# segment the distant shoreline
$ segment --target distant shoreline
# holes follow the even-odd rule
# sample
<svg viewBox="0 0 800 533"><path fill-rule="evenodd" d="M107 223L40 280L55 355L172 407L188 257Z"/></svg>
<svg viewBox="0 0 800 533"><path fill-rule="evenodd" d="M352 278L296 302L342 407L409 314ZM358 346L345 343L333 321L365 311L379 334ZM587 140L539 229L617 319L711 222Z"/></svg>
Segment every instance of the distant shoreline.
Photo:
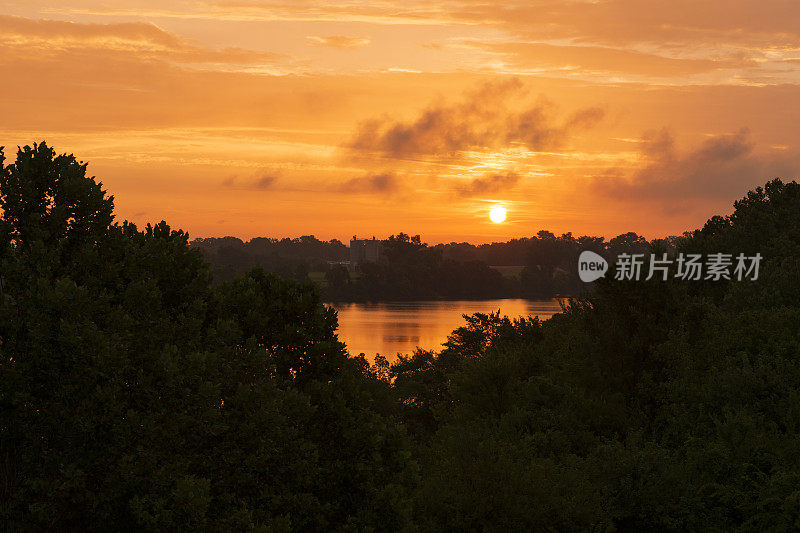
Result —
<svg viewBox="0 0 800 533"><path fill-rule="evenodd" d="M324 300L325 305L346 304L369 304L392 303L412 303L417 302L424 303L428 302L432 303L439 302L484 302L496 300L522 300L530 302L540 302L560 300L567 300L571 298L579 298L579 296L557 296L541 298L535 298L517 296L513 297L498 297L476 298L431 298L383 299L343 299L339 300L329 299Z"/></svg>

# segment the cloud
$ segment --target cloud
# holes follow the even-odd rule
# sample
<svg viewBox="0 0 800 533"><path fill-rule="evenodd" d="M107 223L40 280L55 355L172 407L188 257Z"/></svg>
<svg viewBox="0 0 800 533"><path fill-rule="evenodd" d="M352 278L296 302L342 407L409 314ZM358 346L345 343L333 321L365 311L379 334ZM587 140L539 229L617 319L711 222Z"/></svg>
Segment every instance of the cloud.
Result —
<svg viewBox="0 0 800 533"><path fill-rule="evenodd" d="M273 185L277 180L276 176L269 175L265 175L255 180L252 184L252 187L256 189L262 190L267 189L273 186Z"/></svg>
<svg viewBox="0 0 800 533"><path fill-rule="evenodd" d="M116 23L111 24L81 23L0 15L0 48L4 53L21 52L49 55L85 53L91 51L107 54L114 53L135 54L139 61L162 60L177 64L202 64L206 63L240 65L272 64L284 57L277 54L232 47L219 49L202 46L165 31L153 24L144 22Z"/></svg>
<svg viewBox="0 0 800 533"><path fill-rule="evenodd" d="M594 180L594 188L605 195L625 200L668 202L663 207L673 210L697 199L721 199L728 200L769 179L776 177L791 178L797 176L800 169L800 158L797 154L775 153L760 154L755 152L755 144L746 128L735 133L713 136L685 154L680 154L676 149L674 139L669 130L663 129L657 132L649 132L643 137L640 146L641 156L647 163L642 167L632 171L616 168L610 169Z"/></svg>
<svg viewBox="0 0 800 533"><path fill-rule="evenodd" d="M791 43L799 36L800 15L793 0L763 0L755 7L752 0L731 0L721 5L717 0L679 0L643 2L639 0L570 1L556 0L517 0L504 3L502 8L495 5L463 0L453 6L452 13L456 16L474 23L493 25L523 35L536 36L540 39L570 39L574 41L610 44L639 43L656 43L660 45L711 43L717 45L733 43L743 45Z"/></svg>
<svg viewBox="0 0 800 533"><path fill-rule="evenodd" d="M594 74L601 72L660 77L705 74L721 69L736 68L739 76L717 75L696 82L741 84L741 77L751 78L773 59L783 51L795 49L800 38L800 13L794 0L671 0L506 0L501 4L476 0L454 0L434 2L427 0L388 0L377 2L343 2L332 0L267 1L263 0L219 0L208 2L188 2L166 8L151 0L139 0L136 9L93 6L56 8L48 4L46 10L64 16L148 17L155 20L168 19L247 23L282 21L301 24L332 23L339 27L390 25L394 28L432 29L447 38L456 31L460 37L482 37L501 47L516 46L514 52L506 49L509 71L530 70L533 64L542 64L555 75L569 77L579 68ZM793 73L783 73L777 81L798 82ZM605 81L615 83L621 80L612 76ZM455 61L453 66L460 70L463 62Z"/></svg>
<svg viewBox="0 0 800 533"><path fill-rule="evenodd" d="M333 0L262 1L258 0L218 0L204 3L205 10L193 4L190 9L173 8L169 10L154 2L149 10L143 11L153 16L226 20L312 21L346 23L446 25L462 23L479 24L564 38L579 37L620 41L635 39L668 42L664 37L719 41L720 36L743 40L756 35L783 39L798 35L800 17L794 0L761 0L755 6L753 0L729 0L722 5L718 0L654 0L647 2L635 0L507 0L501 4L477 0L454 0L435 2L428 0L388 0L380 2L344 2ZM137 13L133 10L107 9L89 10L92 15L128 15Z"/></svg>
<svg viewBox="0 0 800 533"><path fill-rule="evenodd" d="M428 0L391 0L380 2L342 2L333 0L295 1L231 1L225 0L205 3L188 9L173 8L169 10L153 5L151 10L93 9L88 14L113 16L148 14L152 16L219 20L308 21L402 25L453 25L467 23L470 27L484 26L523 36L566 41L624 44L647 42L660 44L737 43L741 45L791 43L800 35L800 14L793 0L760 0L756 6L753 0L729 0L722 5L718 0L655 0L647 2L636 0L507 0L501 4L476 0L453 0L445 2L432 2ZM87 11L67 10L73 14Z"/></svg>
<svg viewBox="0 0 800 533"><path fill-rule="evenodd" d="M397 193L402 189L402 184L396 175L390 171L382 173L353 178L343 183L334 189L339 192L350 193L368 193L390 195Z"/></svg>
<svg viewBox="0 0 800 533"><path fill-rule="evenodd" d="M469 197L501 192L513 188L520 180L520 175L514 172L508 172L506 173L496 173L473 179L467 185L456 188L457 195L463 197Z"/></svg>
<svg viewBox="0 0 800 533"><path fill-rule="evenodd" d="M222 183L225 187L238 189L261 190L266 190L272 188L278 179L276 175L268 173L263 173L263 174L247 180L243 182L235 176L232 176L224 179Z"/></svg>
<svg viewBox="0 0 800 533"><path fill-rule="evenodd" d="M463 100L454 104L441 104L430 106L412 121L397 121L387 118L370 120L362 123L347 145L351 150L364 153L374 153L396 158L415 156L429 156L458 158L458 152L469 150L493 150L520 143L532 151L552 150L561 147L574 132L594 126L604 116L603 109L589 108L578 111L566 120L559 123L551 117L551 106L543 101L520 111L510 110L503 104L506 100L519 96L523 89L518 79L506 82L484 84L479 90L468 94Z"/></svg>
<svg viewBox="0 0 800 533"><path fill-rule="evenodd" d="M312 45L344 49L350 49L359 48L367 45L372 41L366 37L352 37L337 35L332 36L306 36Z"/></svg>
<svg viewBox="0 0 800 533"><path fill-rule="evenodd" d="M34 19L0 14L0 40L6 44L28 44L39 41L50 41L54 47L80 43L98 46L111 44L148 45L153 48L172 49L183 47L184 43L177 37L150 23L142 22L117 23L113 24L81 23L41 19Z"/></svg>
<svg viewBox="0 0 800 533"><path fill-rule="evenodd" d="M483 70L536 74L609 83L658 80L662 83L686 84L689 76L692 84L756 84L799 83L797 74L783 65L781 56L792 56L800 39L800 13L793 0L762 0L755 9L753 0L728 0L721 9L719 0L517 0L508 0L500 5L480 0L425 1L339 2L333 0L188 2L167 8L149 0L140 0L137 8L88 7L96 2L84 2L85 7L45 7L46 12L65 17L149 18L153 20L210 21L249 25L259 22L284 22L309 26L317 22L331 23L340 28L392 25L391 33L404 27L443 37L456 51L444 66L431 66L424 57L405 54L407 70L463 71L471 65ZM366 45L370 39L340 35L310 35L310 44L345 49ZM372 55L374 68L385 68L378 58L393 57L399 43L395 40L384 53ZM476 42L472 56L464 62L464 42Z"/></svg>
<svg viewBox="0 0 800 533"><path fill-rule="evenodd" d="M473 46L499 56L505 64L505 68L511 67L517 70L540 70L600 73L620 73L661 78L686 76L726 69L742 69L756 66L757 62L740 51L732 52L720 57L670 57L667 50L649 52L588 45L557 45L534 42L483 43L468 40L458 44L462 46Z"/></svg>
<svg viewBox="0 0 800 533"><path fill-rule="evenodd" d="M211 2L204 4L212 8L206 11L193 10L191 17L202 18L222 18L232 20L245 20L327 22L349 22L394 25L422 24L427 25L459 22L458 18L452 16L447 12L459 6L436 5L428 0L414 0L402 2L342 2L338 0L296 0L291 2L271 1L235 1L225 0L220 2ZM177 11L156 11L161 16L187 16ZM106 10L110 14L121 14L119 10Z"/></svg>

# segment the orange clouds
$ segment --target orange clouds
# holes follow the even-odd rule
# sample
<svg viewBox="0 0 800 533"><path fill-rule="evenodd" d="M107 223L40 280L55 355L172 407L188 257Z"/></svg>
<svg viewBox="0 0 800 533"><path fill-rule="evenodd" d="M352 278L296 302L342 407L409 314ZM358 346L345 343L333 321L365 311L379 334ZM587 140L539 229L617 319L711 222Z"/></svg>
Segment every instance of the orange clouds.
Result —
<svg viewBox="0 0 800 533"><path fill-rule="evenodd" d="M87 24L50 20L34 20L18 17L0 15L0 44L8 53L19 52L46 54L66 53L76 54L86 50L105 53L124 52L136 55L137 60L158 59L186 64L197 63L213 63L233 65L273 64L280 58L277 54L258 52L232 47L221 49L198 46L165 31L152 24L139 22L108 24Z"/></svg>
<svg viewBox="0 0 800 533"><path fill-rule="evenodd" d="M5 46L14 45L49 45L54 48L61 46L92 46L99 47L117 44L128 44L130 48L165 49L177 49L183 46L181 40L150 23L137 22L110 24L89 24L52 20L38 20L5 15L0 15L0 40Z"/></svg>
<svg viewBox="0 0 800 533"><path fill-rule="evenodd" d="M739 54L732 56L713 58L672 57L632 50L583 45L566 46L541 43L507 42L508 43L475 43L478 47L499 55L502 61L507 62L507 67L519 71L543 69L551 72L561 70L569 71L577 74L592 75L602 73L620 73L664 79L710 72L726 69L739 69L752 67L758 65L754 59Z"/></svg>
<svg viewBox="0 0 800 533"><path fill-rule="evenodd" d="M50 3L41 2L50 12L102 16L116 16L140 14L153 18L176 18L196 20L337 22L384 25L438 25L493 26L550 39L573 39L608 43L635 42L721 42L752 43L768 41L783 42L797 37L800 20L794 0L730 0L723 2L715 0L600 0L511 0L501 3L488 3L482 0L400 0L377 2L365 0L342 2L334 0L260 1L186 1L176 6L164 7L164 3L151 0L137 2L136 8L121 6L109 8L106 3L86 1L79 6L64 5L54 10Z"/></svg>
<svg viewBox="0 0 800 533"><path fill-rule="evenodd" d="M334 48L347 49L363 47L370 43L370 39L365 37L352 37L337 35L333 36L309 36L307 37L312 44L319 46L325 46Z"/></svg>
<svg viewBox="0 0 800 533"><path fill-rule="evenodd" d="M155 0L120 2L112 10L102 0L66 0L56 7L45 0L12 1L0 16L0 66L6 74L0 88L0 145L46 139L59 150L77 153L117 196L121 216L163 217L197 235L291 235L306 233L342 238L353 234L422 233L429 241L457 239L487 240L532 234L542 228L589 233L651 232L652 236L691 229L749 188L773 176L798 172L800 100L800 22L794 2L778 0L753 1L513 0L499 4L476 0L340 1L331 0L207 2L189 0L167 7ZM497 228L486 221L485 206L492 199L514 208L514 222ZM663 126L670 131L640 138L640 132Z"/></svg>
<svg viewBox="0 0 800 533"><path fill-rule="evenodd" d="M342 62L335 64L338 71L394 69L427 72L434 61L438 71L468 69L517 74L526 73L579 78L608 83L626 81L686 84L800 83L800 77L791 66L800 40L800 16L794 0L661 0L644 2L637 0L512 0L498 4L472 0L436 1L420 0L373 2L358 0L344 3L331 0L216 2L190 0L166 9L161 2L141 0L133 7L110 8L100 0L82 0L77 6L67 3L57 8L45 3L43 11L50 15L115 20L138 19L156 20L163 24L183 27L195 20L198 26L226 25L232 29L211 34L239 41L242 32L233 26L250 26L255 33L257 24L296 26L301 29L292 42L280 43L300 64L272 66L270 72L297 72L298 67L326 70L324 62L304 57L303 48L351 50L368 46L376 49L369 59L349 66ZM157 28L144 22L115 22L114 32L134 35L134 41L117 42L115 46L143 46L140 39L194 57L196 62L258 64L280 59L257 47L228 46L194 49L187 42L166 42ZM398 45L403 46L402 65L391 64ZM378 28L375 39L358 35L370 27ZM74 34L74 30L52 27L46 31ZM338 33L318 33L327 24ZM102 27L80 32L104 34ZM414 36L410 41L401 37L403 33ZM416 53L426 45L428 54ZM107 36L111 42L120 35Z"/></svg>
<svg viewBox="0 0 800 533"><path fill-rule="evenodd" d="M540 38L571 38L579 41L612 44L643 42L673 45L677 43L718 43L746 45L790 42L800 36L800 14L793 0L730 0L725 2L714 0L653 0L645 2L638 0L545 0L504 2L502 6L484 3L477 0L464 0L455 4L453 11L458 17L478 23L498 25L528 35L535 35Z"/></svg>
<svg viewBox="0 0 800 533"><path fill-rule="evenodd" d="M700 200L709 198L726 199L742 197L755 184L754 180L757 176L762 181L776 177L791 179L800 176L800 155L779 153L754 153L755 145L748 130L743 129L735 133L718 135L708 138L699 145L685 153L678 153L672 134L667 130L645 134L640 145L645 165L627 174L622 169L612 169L594 183L597 189L617 199L660 204L665 211L679 210Z"/></svg>

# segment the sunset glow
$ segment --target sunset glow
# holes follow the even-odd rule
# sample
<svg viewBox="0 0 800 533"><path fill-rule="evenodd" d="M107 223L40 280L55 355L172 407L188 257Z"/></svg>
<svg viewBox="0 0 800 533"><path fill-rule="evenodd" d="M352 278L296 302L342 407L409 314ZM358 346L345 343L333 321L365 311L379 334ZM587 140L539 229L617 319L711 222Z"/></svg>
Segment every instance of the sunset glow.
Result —
<svg viewBox="0 0 800 533"><path fill-rule="evenodd" d="M3 0L0 10L0 364L1 516L9 531L789 531L800 522L800 410L800 0Z"/></svg>
<svg viewBox="0 0 800 533"><path fill-rule="evenodd" d="M129 0L112 6L99 0L11 1L0 12L0 65L7 74L0 90L0 144L11 148L43 139L59 151L76 153L115 197L118 217L141 223L165 220L197 236L300 236L347 239L354 234L420 233L427 242L486 242L536 234L539 229L610 236L629 230L655 238L692 229L767 178L796 178L800 164L798 29L797 10L782 0L761 2L756 15L743 3L716 10L708 2L646 3L631 0L512 2L500 6L463 0L452 2L182 2L169 5L151 0ZM513 224L475 224L474 212L499 197L521 208Z"/></svg>

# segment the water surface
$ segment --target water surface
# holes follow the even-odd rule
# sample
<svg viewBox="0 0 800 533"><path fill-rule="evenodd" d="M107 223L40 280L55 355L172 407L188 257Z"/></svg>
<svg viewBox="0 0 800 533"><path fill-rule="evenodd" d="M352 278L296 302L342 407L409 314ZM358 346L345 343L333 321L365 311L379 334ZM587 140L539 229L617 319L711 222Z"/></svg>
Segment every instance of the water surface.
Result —
<svg viewBox="0 0 800 533"><path fill-rule="evenodd" d="M416 347L427 349L438 349L452 331L465 323L462 314L498 312L509 317L537 316L543 320L562 310L558 300L499 299L501 300L466 301L427 301L376 303L340 303L330 304L338 311L339 337L347 346L351 354L364 353L370 361L377 352L393 362L397 353L407 354L413 352Z"/></svg>

